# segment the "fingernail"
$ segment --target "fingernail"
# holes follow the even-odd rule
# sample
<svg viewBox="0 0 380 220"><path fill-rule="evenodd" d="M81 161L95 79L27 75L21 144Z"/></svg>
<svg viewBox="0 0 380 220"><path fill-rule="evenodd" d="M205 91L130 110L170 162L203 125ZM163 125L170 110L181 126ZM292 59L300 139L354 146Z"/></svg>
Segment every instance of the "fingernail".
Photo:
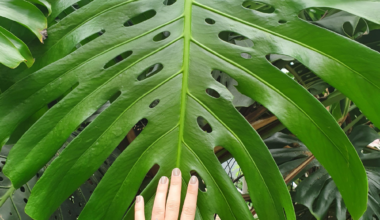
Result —
<svg viewBox="0 0 380 220"><path fill-rule="evenodd" d="M195 176L192 176L190 180L190 184L196 184L198 180L199 179Z"/></svg>
<svg viewBox="0 0 380 220"><path fill-rule="evenodd" d="M136 199L136 203L138 203L142 200L142 196L137 196Z"/></svg>
<svg viewBox="0 0 380 220"><path fill-rule="evenodd" d="M161 178L159 182L161 184L166 184L168 182L168 178L164 176L162 177Z"/></svg>
<svg viewBox="0 0 380 220"><path fill-rule="evenodd" d="M179 176L181 173L180 169L176 168L175 168L172 173L173 173L174 176Z"/></svg>

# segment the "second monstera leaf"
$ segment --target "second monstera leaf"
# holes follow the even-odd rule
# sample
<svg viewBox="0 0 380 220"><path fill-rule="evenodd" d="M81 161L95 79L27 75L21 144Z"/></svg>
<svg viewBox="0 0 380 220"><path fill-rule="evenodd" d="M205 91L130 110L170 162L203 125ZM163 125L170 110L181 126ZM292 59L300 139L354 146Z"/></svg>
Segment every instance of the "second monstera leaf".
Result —
<svg viewBox="0 0 380 220"><path fill-rule="evenodd" d="M25 77L0 95L0 142L5 143L16 127L34 113L61 96L67 94L35 123L12 148L4 170L16 188L28 181L35 173L49 161L74 130L108 100L113 100L112 104L87 126L51 164L33 190L25 211L34 219L45 219L100 166L136 123L143 119L148 124L143 131L116 160L98 186L79 218L86 219L133 219L133 211L126 214L147 172L154 166L160 166L157 175L142 193L151 207L158 178L163 175L169 176L172 169L178 167L183 171L184 185L195 171L204 181L207 191L199 194L197 219L211 219L216 213L223 219L253 219L252 215L214 155L214 147L220 146L228 150L239 163L245 175L253 205L260 218L272 220L295 219L292 202L279 170L265 145L258 135L233 106L231 93L212 77L212 71L219 70L235 80L238 91L268 108L291 131L306 144L334 179L351 214L357 219L365 212L368 192L365 170L353 146L329 112L307 91L269 63L266 58L268 54L284 54L295 58L355 102L374 123L380 124L379 106L373 106L379 99L380 78L376 71L380 70L379 54L348 39L298 19L297 14L303 9L310 7L334 7L379 23L380 16L374 8L380 5L372 2L360 4L349 1L271 1L265 11L255 11L249 1L187 0L156 1L94 0L49 28L49 38L43 46L36 48L39 60L31 69L21 73ZM66 9L62 3L53 6L56 14ZM226 40L225 35L234 36L234 41ZM204 131L204 123L210 128ZM146 208L148 218L150 209ZM356 52L350 57L350 51Z"/></svg>
<svg viewBox="0 0 380 220"><path fill-rule="evenodd" d="M0 3L0 17L2 17L18 23L29 29L42 42L46 36L47 20L43 13L34 5L32 3L40 4L47 8L51 14L51 8L50 3L44 0L31 0L27 1L13 0L2 0ZM25 43L5 28L0 26L0 63L11 68L16 68L21 62L25 62L28 67L31 67L34 63L34 59L29 49Z"/></svg>
<svg viewBox="0 0 380 220"><path fill-rule="evenodd" d="M339 220L347 220L347 208L337 187L334 181L328 173L317 160L313 160L305 166L301 165L311 156L311 152L298 140L291 136L280 133L278 133L265 141L277 163L283 175L287 176L293 171L300 167L303 169L289 180L289 183L302 177L302 180L295 189L293 193L293 200L296 204L306 206L316 219L335 218ZM365 125L361 125L354 128L349 137L352 143L355 147L365 167L368 178L369 185L368 204L368 208L360 220L371 220L375 217L380 218L380 199L379 195L380 191L380 151L366 147L372 142L380 138L380 135L373 129ZM311 219L305 217L309 214L305 212L298 215L299 218ZM303 177L306 172L312 170L311 174L309 173L307 177ZM294 146L288 149L284 146Z"/></svg>

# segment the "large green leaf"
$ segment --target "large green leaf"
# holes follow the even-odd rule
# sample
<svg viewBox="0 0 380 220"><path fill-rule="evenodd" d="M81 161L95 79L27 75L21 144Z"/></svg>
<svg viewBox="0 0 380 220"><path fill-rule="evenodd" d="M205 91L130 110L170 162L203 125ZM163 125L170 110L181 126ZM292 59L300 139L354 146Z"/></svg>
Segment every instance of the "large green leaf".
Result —
<svg viewBox="0 0 380 220"><path fill-rule="evenodd" d="M24 26L30 30L42 42L45 37L46 33L45 29L47 28L47 20L43 13L34 5L30 2L32 2L45 6L49 11L51 13L50 3L44 0L33 0L29 2L25 1L15 0L2 0L0 3L0 17L2 17L18 23ZM32 67L34 60L28 47L18 38L10 32L4 28L0 26L0 63L8 67L12 68L16 68L21 62L25 62L28 67Z"/></svg>
<svg viewBox="0 0 380 220"><path fill-rule="evenodd" d="M295 58L355 102L375 124L380 124L378 98L380 79L378 74L380 54L348 39L298 19L297 14L303 9L310 7L330 7L344 10L376 23L380 22L379 3L363 1L271 1L274 10L257 11L247 8L250 2L236 1L199 0L155 1L95 0L60 21L49 29L49 38L43 46L36 47L38 61L32 68L18 74L25 77L0 95L0 142L5 143L16 127L34 113L59 97L79 82L79 85L38 120L13 147L3 171L16 187L22 185L46 164L76 128L106 102L117 95L117 99L103 112L53 161L35 187L25 210L34 219L47 219L62 202L96 170L135 124L142 119L148 119L147 127L118 158L102 180L79 219L120 219L133 201L134 196L149 169L157 163L160 167L157 175L142 193L151 203L159 176L168 175L175 166L183 171L184 183L190 178L190 172L196 171L206 183L207 191L199 195L197 219L209 219L216 213L223 219L252 219L252 215L246 207L244 201L224 172L213 152L214 146L224 146L239 163L247 180L251 198L260 219L286 219L295 219L290 197L280 173L268 150L258 135L233 106L231 93L211 76L212 70L220 70L236 80L240 92L265 106L312 151L334 179L350 212L357 220L366 209L368 187L365 171L355 150L332 116L318 101L296 82L273 66L266 59L267 54L283 54ZM224 41L223 35L227 32L233 32L253 42L253 46L245 47ZM200 117L206 120L212 129L210 133L203 131L196 122ZM62 11L68 6L60 1L53 7L53 13ZM219 94L219 98L212 97L206 92L210 89ZM125 218L131 219L133 213L129 212Z"/></svg>
<svg viewBox="0 0 380 220"><path fill-rule="evenodd" d="M0 62L9 67L16 68L14 67L18 66L21 61L24 61L28 67L32 66L34 62L34 59L29 49L26 44L10 32L4 28L0 26L0 32L1 46L2 55L0 58Z"/></svg>
<svg viewBox="0 0 380 220"><path fill-rule="evenodd" d="M4 165L10 149L11 149L12 145L5 145L0 152L0 216L5 220L33 220L25 212L25 207L29 199L30 193L36 183L42 176L44 169L42 169L29 181L18 189L13 188L11 182L1 171ZM65 200L57 210L51 215L50 220L69 220L76 219L79 215L90 197L96 186L102 178L109 167L120 153L118 149L115 150L92 176ZM57 153L57 157L67 145L74 137L74 133Z"/></svg>

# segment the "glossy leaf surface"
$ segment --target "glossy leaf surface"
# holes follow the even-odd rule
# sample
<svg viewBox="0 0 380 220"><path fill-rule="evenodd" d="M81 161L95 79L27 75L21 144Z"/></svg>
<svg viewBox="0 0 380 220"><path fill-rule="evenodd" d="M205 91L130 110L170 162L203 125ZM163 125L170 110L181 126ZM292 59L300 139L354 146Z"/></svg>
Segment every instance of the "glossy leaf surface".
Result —
<svg viewBox="0 0 380 220"><path fill-rule="evenodd" d="M2 27L0 27L1 43L1 48L2 54L0 59L3 64L14 68L19 65L20 61L24 61L28 67L32 66L34 62L34 59L29 49L25 43L15 36L10 32Z"/></svg>
<svg viewBox="0 0 380 220"><path fill-rule="evenodd" d="M0 141L5 142L15 128L34 113L67 92L74 85L79 84L35 123L13 147L4 171L16 187L22 185L47 163L75 129L101 106L120 92L115 101L103 112L54 160L33 190L25 212L35 219L47 219L56 208L96 170L135 124L142 119L149 121L144 130L118 158L97 188L79 219L121 219L134 198L147 172L156 164L160 166L157 176L142 193L147 198L154 198L154 189L160 175L169 175L173 168L178 167L183 171L184 182L189 181L191 171L197 172L205 182L208 191L199 195L197 219L211 219L216 212L222 219L253 219L251 213L223 170L213 152L214 147L221 146L228 150L239 163L245 175L253 205L261 219L286 219L295 219L292 203L281 175L268 150L258 135L233 106L231 93L211 76L212 70L219 70L227 74L238 83L238 91L265 106L312 151L334 179L352 215L357 219L365 212L368 191L365 171L354 148L328 111L311 95L297 83L274 67L266 59L267 54L284 54L295 58L355 102L371 120L380 125L380 118L377 113L380 107L372 105L378 98L380 79L376 71L380 70L379 54L348 39L298 19L297 12L308 7L336 7L378 23L380 16L374 8L379 5L375 2L358 5L353 1L286 1L271 1L270 5L276 10L262 12L243 7L243 1L178 0L172 4L156 1L95 0L60 21L49 29L49 39L38 50L38 62L30 69L21 74L26 76L0 95ZM250 40L254 44L230 44L219 37L225 31L236 33ZM207 133L197 123L199 116L209 123L212 131ZM59 3L51 7L58 12L64 10L67 5ZM209 95L207 89L220 93L218 98ZM149 107L157 98L160 102L153 108ZM120 61L119 55L130 54ZM355 56L350 56L348 51L355 51ZM131 211L125 218L132 219Z"/></svg>
<svg viewBox="0 0 380 220"><path fill-rule="evenodd" d="M42 42L46 34L44 33L47 26L47 20L43 13L34 5L31 2L43 5L51 12L50 3L44 0L33 0L29 2L25 1L13 0L4 0L0 2L0 17L2 17L18 23L24 26L30 30ZM32 66L34 62L34 58L33 58L29 49L24 42L3 27L0 27L0 63L8 67L12 68L16 68L21 62L25 62L28 67Z"/></svg>

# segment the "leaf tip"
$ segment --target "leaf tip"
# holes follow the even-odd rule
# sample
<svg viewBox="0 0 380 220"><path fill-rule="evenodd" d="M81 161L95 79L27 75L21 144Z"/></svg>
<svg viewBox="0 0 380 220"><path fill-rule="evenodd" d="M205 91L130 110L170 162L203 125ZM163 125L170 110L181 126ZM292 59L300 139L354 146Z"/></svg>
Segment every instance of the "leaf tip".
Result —
<svg viewBox="0 0 380 220"><path fill-rule="evenodd" d="M44 40L46 40L48 36L47 29L43 29L45 30L40 31L41 37L40 39L41 43L44 43Z"/></svg>

